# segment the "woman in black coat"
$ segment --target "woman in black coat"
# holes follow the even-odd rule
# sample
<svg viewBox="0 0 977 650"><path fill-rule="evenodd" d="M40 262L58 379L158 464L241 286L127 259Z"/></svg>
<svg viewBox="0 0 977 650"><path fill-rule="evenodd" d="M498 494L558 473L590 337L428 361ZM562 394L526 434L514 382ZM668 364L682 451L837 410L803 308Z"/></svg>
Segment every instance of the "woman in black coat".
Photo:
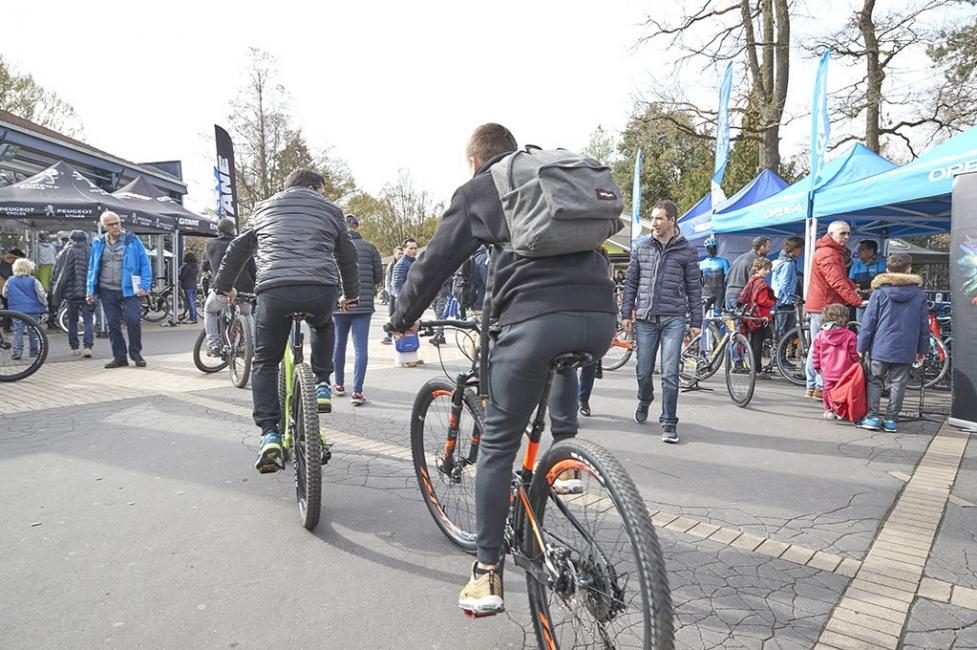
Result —
<svg viewBox="0 0 977 650"><path fill-rule="evenodd" d="M187 252L184 257L184 263L181 267L179 275L179 279L180 287L183 292L187 303L188 315L188 322L195 324L197 321L197 311L195 300L197 288L198 274L198 262L196 256L191 252Z"/></svg>

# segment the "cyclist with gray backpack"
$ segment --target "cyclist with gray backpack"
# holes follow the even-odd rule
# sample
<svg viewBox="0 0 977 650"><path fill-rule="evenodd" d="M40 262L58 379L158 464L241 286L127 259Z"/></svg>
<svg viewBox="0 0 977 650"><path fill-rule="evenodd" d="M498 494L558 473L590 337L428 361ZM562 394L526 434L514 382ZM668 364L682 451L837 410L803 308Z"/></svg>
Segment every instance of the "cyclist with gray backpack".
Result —
<svg viewBox="0 0 977 650"><path fill-rule="evenodd" d="M607 350L615 332L616 308L607 262L596 249L622 226L620 193L605 166L566 151L518 150L515 138L506 127L491 122L476 128L465 150L474 177L458 188L424 255L418 259L399 294L389 328L400 334L418 329L417 321L443 284L484 243L492 248L483 317L492 334L487 367L488 401L476 472L477 560L459 597L459 607L483 615L503 610L502 576L498 568L510 495L513 462L533 410L541 400L554 357L564 353L585 352L599 359ZM558 372L548 400L555 442L577 434L577 380L575 370L569 367Z"/></svg>

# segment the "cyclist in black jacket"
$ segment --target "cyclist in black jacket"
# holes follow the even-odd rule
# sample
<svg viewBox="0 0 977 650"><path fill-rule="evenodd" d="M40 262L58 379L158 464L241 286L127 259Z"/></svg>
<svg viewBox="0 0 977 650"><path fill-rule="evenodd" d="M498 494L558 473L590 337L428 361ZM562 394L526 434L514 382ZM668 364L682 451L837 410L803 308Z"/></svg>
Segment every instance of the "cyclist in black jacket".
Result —
<svg viewBox="0 0 977 650"><path fill-rule="evenodd" d="M616 309L607 261L596 251L532 259L498 249L491 254L492 294L486 297L492 313L485 315L494 327L489 358L492 373L487 377L489 397L476 474L477 560L459 597L459 607L484 614L503 610L502 577L497 570L509 503L509 486L514 459L530 417L541 398L553 358L567 352L588 352L598 359L606 352L615 332ZM450 276L483 244L504 244L511 238L489 168L518 146L507 128L495 123L478 126L467 145L467 158L474 177L457 189L439 227L422 255L414 264L398 297L390 327L399 334L417 329L416 322ZM559 371L553 384L549 405L555 441L577 433L577 376L573 369Z"/></svg>
<svg viewBox="0 0 977 650"><path fill-rule="evenodd" d="M324 198L325 180L320 174L307 170L295 170L286 179L285 190L257 205L247 230L230 243L214 283L215 290L234 300L237 291L232 287L238 275L252 257L257 259L257 282L255 288L259 303L252 376L253 418L263 434L256 467L260 471L279 466L282 453L282 438L277 430L281 412L277 393L278 370L291 329L289 313L304 312L311 330L311 365L318 382L316 392L320 411L331 399L329 380L332 370L332 313L338 301L341 310L357 299L359 292L358 259L343 216L338 207ZM344 296L338 296L341 280Z"/></svg>

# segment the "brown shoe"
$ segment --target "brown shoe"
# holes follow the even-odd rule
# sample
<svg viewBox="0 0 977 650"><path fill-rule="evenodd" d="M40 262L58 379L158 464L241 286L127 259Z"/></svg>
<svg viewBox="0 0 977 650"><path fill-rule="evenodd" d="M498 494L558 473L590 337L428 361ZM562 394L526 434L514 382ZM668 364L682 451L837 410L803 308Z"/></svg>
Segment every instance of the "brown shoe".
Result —
<svg viewBox="0 0 977 650"><path fill-rule="evenodd" d="M818 389L815 389L812 393L812 398L814 399L821 400L822 398L822 390Z"/></svg>
<svg viewBox="0 0 977 650"><path fill-rule="evenodd" d="M814 390L809 389L805 391L805 398L813 398L814 396Z"/></svg>

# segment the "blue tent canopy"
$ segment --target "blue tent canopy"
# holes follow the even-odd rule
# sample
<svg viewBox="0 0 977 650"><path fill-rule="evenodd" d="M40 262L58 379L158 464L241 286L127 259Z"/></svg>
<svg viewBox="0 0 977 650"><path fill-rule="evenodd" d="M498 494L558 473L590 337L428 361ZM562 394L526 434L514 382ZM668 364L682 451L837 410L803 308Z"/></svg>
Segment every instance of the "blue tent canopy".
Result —
<svg viewBox="0 0 977 650"><path fill-rule="evenodd" d="M768 198L740 209L717 212L713 219L713 230L718 233L729 232L749 232L753 234L782 235L802 233L808 214L808 197L812 182L808 176ZM814 191L814 200L816 204L819 196L833 186L846 184L884 172L895 167L893 163L875 153L860 143L856 143L821 169Z"/></svg>
<svg viewBox="0 0 977 650"><path fill-rule="evenodd" d="M977 170L977 127L972 127L903 166L866 178L845 184L835 185L818 194L814 204L814 217L834 216L853 221L860 231L886 231L889 236L904 236L948 231L950 222L951 196L954 174Z"/></svg>
<svg viewBox="0 0 977 650"><path fill-rule="evenodd" d="M721 204L716 213L723 213L743 208L763 200L781 191L788 186L787 182L770 170L764 169L761 173ZM678 223L683 235L691 241L708 237L713 229L713 214L711 210L711 195L707 194L686 213L679 218ZM704 205L704 210L699 208Z"/></svg>

